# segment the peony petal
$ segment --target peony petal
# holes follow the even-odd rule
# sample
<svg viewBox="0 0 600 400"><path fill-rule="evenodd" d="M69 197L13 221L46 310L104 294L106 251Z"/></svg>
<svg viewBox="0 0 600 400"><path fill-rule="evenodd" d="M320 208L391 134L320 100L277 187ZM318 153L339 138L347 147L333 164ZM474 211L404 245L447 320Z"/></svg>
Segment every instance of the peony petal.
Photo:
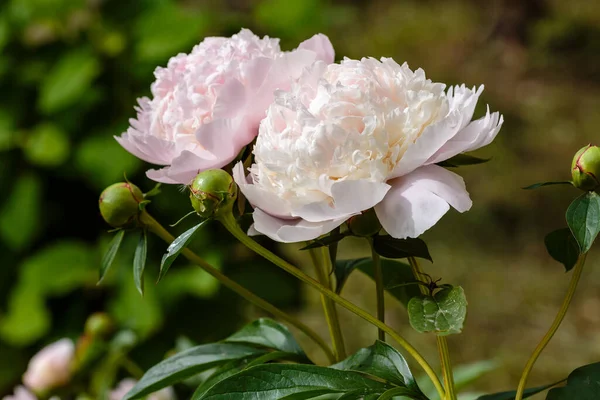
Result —
<svg viewBox="0 0 600 400"><path fill-rule="evenodd" d="M262 190L259 187L249 183L247 178L244 172L243 163L241 161L233 167L233 178L246 198L253 207L257 207L267 211L272 215L284 218L292 216L291 215L289 204L280 198L275 194Z"/></svg>
<svg viewBox="0 0 600 400"><path fill-rule="evenodd" d="M382 202L375 206L376 213L383 227L391 236L398 238L417 237L437 223L449 209L451 205L460 212L464 212L470 209L472 203L466 190L463 178L439 166L429 165L418 169L408 175L389 181L392 187Z"/></svg>
<svg viewBox="0 0 600 400"><path fill-rule="evenodd" d="M189 184L200 171L213 168L220 168L221 159L210 159L198 157L197 155L192 152L186 150L181 152L181 154L173 160L172 165L158 170L148 170L146 173L147 177L158 182L170 184Z"/></svg>
<svg viewBox="0 0 600 400"><path fill-rule="evenodd" d="M435 124L427 127L416 141L407 150L391 174L390 178L395 178L409 173L426 163L430 157L434 154L449 140L456 135L462 124L463 116L460 110L455 110L443 119Z"/></svg>
<svg viewBox="0 0 600 400"><path fill-rule="evenodd" d="M135 156L149 163L160 165L169 165L175 153L175 142L163 140L149 135L138 135L128 132L122 134L120 137L116 136L114 137L123 148Z"/></svg>
<svg viewBox="0 0 600 400"><path fill-rule="evenodd" d="M217 119L207 124L202 125L195 133L196 140L202 146L204 150L213 154L215 158L219 159L219 163L212 166L211 168L220 168L226 165L236 157L243 147L250 143L258 133L258 128L254 129L248 124L244 118L237 118L233 119Z"/></svg>
<svg viewBox="0 0 600 400"><path fill-rule="evenodd" d="M305 49L313 51L317 54L317 60L321 60L329 64L334 62L335 52L332 44L327 36L323 34L317 34L312 37L302 42L298 47L298 49Z"/></svg>
<svg viewBox="0 0 600 400"><path fill-rule="evenodd" d="M247 99L246 96L246 89L240 81L236 79L232 79L223 85L219 90L218 95L213 108L213 119L232 118L240 112L245 107Z"/></svg>
<svg viewBox="0 0 600 400"><path fill-rule="evenodd" d="M324 234L328 233L346 221L349 217L315 223L306 221L302 219L282 219L274 217L264 212L257 207L253 214L254 224L250 232L263 234L276 241L286 243L292 243L310 240L314 239Z"/></svg>
<svg viewBox="0 0 600 400"><path fill-rule="evenodd" d="M486 116L470 123L443 146L428 160L426 164L434 164L448 159L460 153L474 150L485 146L491 143L499 131L503 123L503 117L497 112L490 114L488 109Z"/></svg>
<svg viewBox="0 0 600 400"><path fill-rule="evenodd" d="M480 85L475 91L475 88L469 89L464 85L451 87L448 91L448 98L450 110L460 110L463 116L462 124L460 129L462 129L471 121L477 103L480 96L484 89L484 85Z"/></svg>
<svg viewBox="0 0 600 400"><path fill-rule="evenodd" d="M378 182L374 182L363 180L336 181L331 187L331 193L333 204L328 201L313 203L304 206L299 210L292 213L293 216L301 218L310 222L317 222L347 217L355 215L376 205L383 199L390 188L389 184Z"/></svg>

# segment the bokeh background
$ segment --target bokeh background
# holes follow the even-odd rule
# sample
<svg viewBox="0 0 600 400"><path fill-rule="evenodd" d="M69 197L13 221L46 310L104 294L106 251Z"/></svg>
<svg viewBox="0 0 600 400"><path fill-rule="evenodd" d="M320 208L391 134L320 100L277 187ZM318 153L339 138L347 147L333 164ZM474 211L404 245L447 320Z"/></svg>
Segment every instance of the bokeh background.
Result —
<svg viewBox="0 0 600 400"><path fill-rule="evenodd" d="M127 177L147 191L154 185L143 173L149 167L123 150L112 138L125 130L137 97L148 94L154 68L179 52L187 52L205 36L232 35L244 26L259 34L281 38L282 47L288 50L318 31L329 35L338 57L386 56L426 70L429 78L451 84L486 85L476 116L483 115L486 103L503 113L506 121L496 142L476 154L493 158L489 164L461 168L475 205L465 216L452 212L425 235L435 262L424 266L429 274L465 288L470 305L464 335L449 338L453 361L461 365L485 360L490 372L467 388L475 392L515 388L525 360L550 323L562 299L569 277L545 252L543 238L547 232L564 226L564 210L578 191L565 186L523 191L520 187L539 181L568 179L571 157L579 147L599 139L600 113L600 3L588 0L345 0L222 0L206 1L146 0L1 0L0 5L0 397L18 383L29 358L44 344L65 336L77 338L89 313L105 310L123 328L132 329L139 339L131 356L145 368L157 362L178 343L215 341L260 314L198 269L179 260L161 284L154 285L160 257L166 246L156 238L151 238L145 298L140 297L133 284L130 264L136 237L130 234L107 280L97 287L97 268L110 237L97 209L97 197L104 187ZM233 278L306 321L325 336L327 332L317 295L233 242L216 224L205 229L193 247ZM600 266L593 250L578 293L561 329L537 365L530 383L545 383L563 378L576 366L600 360ZM173 223L190 210L186 196L172 185L153 201L149 209L163 224ZM388 320L436 364L435 339L413 332L400 305L388 297ZM347 345L350 351L372 343L376 331L342 309ZM343 295L374 311L373 285L358 272L351 277ZM341 243L342 258L366 255L365 243L348 239ZM302 266L307 261L295 246L271 246ZM318 360L319 352L299 334L299 338ZM190 226L191 220L171 229L175 234Z"/></svg>

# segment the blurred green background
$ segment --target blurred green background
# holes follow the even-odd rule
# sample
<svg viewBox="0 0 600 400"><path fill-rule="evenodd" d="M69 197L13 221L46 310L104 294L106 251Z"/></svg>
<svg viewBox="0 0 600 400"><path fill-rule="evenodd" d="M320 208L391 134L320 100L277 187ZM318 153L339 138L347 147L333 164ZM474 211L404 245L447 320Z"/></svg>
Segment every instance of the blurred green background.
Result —
<svg viewBox="0 0 600 400"><path fill-rule="evenodd" d="M495 143L477 154L494 157L491 163L462 169L475 205L467 215L451 213L426 235L435 263L424 267L433 276L465 288L470 305L465 334L449 338L453 360L460 364L492 359L497 367L471 387L477 391L514 389L525 360L550 323L562 299L568 280L561 267L544 253L543 236L551 230L564 226L563 213L576 190L562 187L526 192L519 188L536 181L569 179L570 159L577 149L590 142L598 144L600 120L600 3L588 0L411 0L258 0L186 1L164 0L1 0L0 17L0 397L18 383L29 358L45 343L66 336L77 338L89 313L105 309L122 327L132 329L140 339L132 357L144 368L157 362L182 336L198 342L219 340L246 321L261 314L199 270L180 260L160 285L154 285L159 259L166 246L152 237L145 298L141 298L134 287L130 265L136 239L131 235L105 283L97 287L97 268L110 237L97 209L97 197L104 187L127 177L147 191L154 185L143 173L149 167L124 151L112 137L126 130L137 97L148 94L155 66L165 65L169 57L189 50L205 36L232 35L245 26L260 35L279 37L286 51L318 31L329 35L338 57L387 56L425 70L432 80L486 86L476 116L484 114L486 102L504 114L506 123ZM243 248L234 246L227 235L214 223L194 245L197 251L243 284L304 320L326 336L318 296ZM580 288L565 323L535 369L531 384L558 380L579 365L600 360L600 271L593 251ZM163 224L172 223L189 211L187 198L171 185L149 207ZM434 365L437 361L434 338L412 332L402 308L389 297L388 320L419 347ZM341 310L349 350L371 344L376 331L352 315ZM373 311L374 307L373 285L358 273L351 277L344 295ZM349 239L341 243L342 258L366 255L364 243ZM271 246L302 265L307 262L295 246ZM309 351L319 358L318 350L298 335ZM172 231L181 232L194 221L186 221Z"/></svg>

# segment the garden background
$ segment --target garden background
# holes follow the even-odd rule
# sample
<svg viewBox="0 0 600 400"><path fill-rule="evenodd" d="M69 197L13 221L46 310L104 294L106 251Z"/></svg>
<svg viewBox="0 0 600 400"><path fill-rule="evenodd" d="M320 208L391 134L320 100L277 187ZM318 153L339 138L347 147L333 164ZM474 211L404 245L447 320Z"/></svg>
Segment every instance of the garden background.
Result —
<svg viewBox="0 0 600 400"><path fill-rule="evenodd" d="M330 36L337 57L385 56L425 69L429 78L451 84L486 85L475 118L484 113L485 103L504 114L505 123L495 143L476 154L492 158L491 163L461 169L475 205L465 216L452 212L424 236L435 262L423 266L435 278L464 287L470 305L464 334L448 338L453 361L462 365L484 360L491 371L471 387L480 391L514 389L527 357L549 325L563 297L568 280L562 267L547 255L542 241L547 232L565 226L563 213L577 189L558 187L528 192L519 188L538 181L568 179L571 156L586 143L600 144L600 3L588 0L412 0L220 0L208 1L142 0L0 0L0 396L10 392L26 368L27 361L42 345L65 336L77 338L89 313L105 310L119 325L136 333L139 343L131 355L144 368L156 363L169 351L188 342L200 343L219 340L261 313L204 273L180 259L159 286L154 285L160 258L166 247L158 238L151 239L145 298L136 293L130 266L136 239L127 242L108 278L97 287L97 270L110 236L98 212L97 199L102 189L126 176L147 192L154 184L143 175L148 166L124 151L112 137L125 131L137 97L148 95L154 69L179 52L187 52L206 36L230 36L246 26L259 35L279 36L286 51L318 31ZM327 333L317 294L237 244L215 222L194 244L194 248L233 278L306 322L326 337ZM600 360L600 263L592 250L580 289L560 330L536 366L531 385L563 379L574 367ZM177 186L163 186L163 191L148 208L163 224L173 223L190 210L188 201ZM413 331L401 306L389 296L387 320L436 363L435 339ZM344 310L340 310L349 352L373 343L376 330ZM358 272L351 277L343 295L374 312L375 305L374 285ZM366 255L367 247L360 240L344 239L340 259ZM276 251L308 268L306 256L294 245L276 246ZM296 337L319 359L319 352L299 333ZM194 221L187 221L171 230L179 234Z"/></svg>

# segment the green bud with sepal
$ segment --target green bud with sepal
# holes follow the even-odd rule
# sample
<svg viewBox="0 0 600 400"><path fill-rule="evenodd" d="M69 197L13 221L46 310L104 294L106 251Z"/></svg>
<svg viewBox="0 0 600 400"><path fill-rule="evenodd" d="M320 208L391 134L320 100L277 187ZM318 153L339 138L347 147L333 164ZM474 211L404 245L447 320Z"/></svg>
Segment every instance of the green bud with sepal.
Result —
<svg viewBox="0 0 600 400"><path fill-rule="evenodd" d="M198 215L204 218L208 218L216 216L231 209L237 196L237 186L230 174L220 169L201 171L194 179L190 185L190 198L192 206Z"/></svg>
<svg viewBox="0 0 600 400"><path fill-rule="evenodd" d="M573 185L578 188L585 191L597 191L600 187L600 148L590 144L580 149L574 156L571 169Z"/></svg>
<svg viewBox="0 0 600 400"><path fill-rule="evenodd" d="M105 221L114 228L120 228L127 227L135 222L140 212L140 205L144 200L144 196L141 190L136 186L129 182L121 182L112 185L105 189L100 196L99 201L100 212Z"/></svg>
<svg viewBox="0 0 600 400"><path fill-rule="evenodd" d="M94 337L106 337L110 335L114 330L114 325L112 319L105 313L101 312L97 312L88 317L87 321L86 321L84 330L85 334Z"/></svg>

